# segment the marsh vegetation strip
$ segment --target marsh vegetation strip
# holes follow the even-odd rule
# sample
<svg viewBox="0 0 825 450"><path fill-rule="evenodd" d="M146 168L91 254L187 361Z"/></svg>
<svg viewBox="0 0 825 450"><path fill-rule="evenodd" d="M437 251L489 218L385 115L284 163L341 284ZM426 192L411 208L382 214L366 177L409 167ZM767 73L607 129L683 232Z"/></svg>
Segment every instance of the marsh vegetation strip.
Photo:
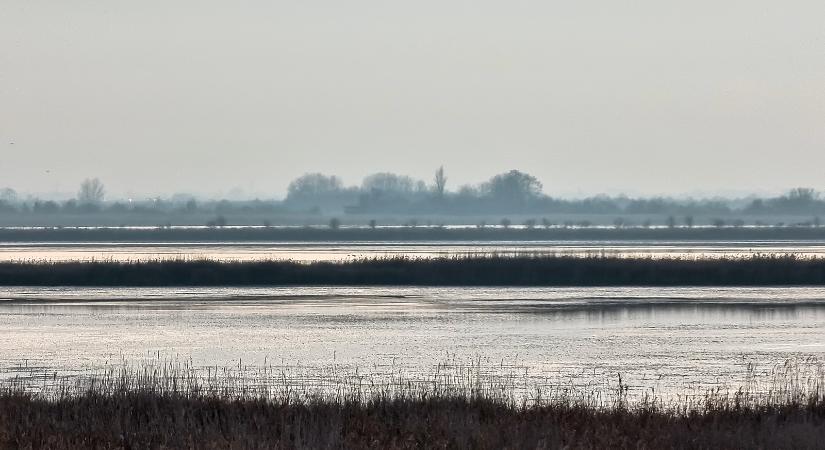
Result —
<svg viewBox="0 0 825 450"><path fill-rule="evenodd" d="M310 383L332 366L341 374L375 375L400 374L411 379L425 377L445 359L462 364L481 359L485 366L504 368L527 378L525 385L569 381L578 386L599 385L621 374L632 392L642 394L651 390L668 396L688 390L739 386L748 372L768 374L773 366L788 360L825 357L825 289L819 288L406 288L86 288L23 288L0 289L0 324L4 338L0 343L0 363L4 378L80 374L128 361L183 359L195 367L278 367Z"/></svg>
<svg viewBox="0 0 825 450"><path fill-rule="evenodd" d="M468 364L442 364L424 378L408 378L400 372L381 379L355 374L341 375L334 365L319 375L329 383L321 388L272 366L251 373L242 366L200 372L188 363L152 362L135 366L112 366L88 377L62 378L35 387L22 378L0 381L0 447L25 448L129 447L198 448L250 447L371 448L559 448L797 448L818 448L825 429L825 375L817 360L789 360L773 368L767 379L748 369L747 383L734 390L712 389L667 399L654 392L634 397L620 377L612 384L582 387L568 383L535 385L523 390L525 376L503 373L503 366L493 370L479 359Z"/></svg>
<svg viewBox="0 0 825 450"><path fill-rule="evenodd" d="M515 403L502 396L498 385L480 388L476 383L466 390L443 390L439 386L403 387L399 392L386 385L377 393L303 397L286 390L274 395L251 394L240 385L219 384L215 390L175 374L141 371L119 373L97 378L81 390L64 389L55 395L33 394L13 387L0 390L0 448L81 448L470 448L487 449L510 448L685 448L818 449L825 435L825 401L820 390L800 391L795 383L777 385L772 394L756 393L746 388L730 395L710 392L699 399L666 404L654 400L626 401L621 383L608 401L595 400L593 394L580 397L568 391L555 391L539 402Z"/></svg>
<svg viewBox="0 0 825 450"><path fill-rule="evenodd" d="M190 242L213 243L240 242L398 242L403 243L426 242L551 241L784 241L825 242L825 227L818 226L690 227L616 227L610 226L592 227L562 226L526 228L518 225L509 227L495 226L477 227L473 225L459 227L421 226L417 227L405 226L381 227L374 229L367 227L352 227L330 228L325 226L305 227L264 227L260 226L214 227L36 227L0 228L0 242L21 243L41 242L62 243L68 242L91 243L160 243Z"/></svg>
<svg viewBox="0 0 825 450"><path fill-rule="evenodd" d="M759 286L825 285L825 258L807 257L796 255L755 255L744 257L692 258L651 258L602 255L570 256L535 254L494 254L417 258L401 256L358 259L343 261L317 261L307 262L284 260L245 261L221 261L190 259L142 261L0 262L0 285L67 286L296 286L393 286L404 285L427 286Z"/></svg>
<svg viewBox="0 0 825 450"><path fill-rule="evenodd" d="M590 241L547 240L529 241L423 241L419 242L343 241L319 242L10 242L0 242L0 261L59 262L82 261L133 261L195 259L208 259L220 261L292 260L299 261L337 261L376 257L396 257L401 256L431 258L455 255L530 254L547 254L581 256L604 254L617 256L670 258L675 257L740 257L758 254L779 255L792 254L809 257L825 255L825 241L630 241L626 240Z"/></svg>

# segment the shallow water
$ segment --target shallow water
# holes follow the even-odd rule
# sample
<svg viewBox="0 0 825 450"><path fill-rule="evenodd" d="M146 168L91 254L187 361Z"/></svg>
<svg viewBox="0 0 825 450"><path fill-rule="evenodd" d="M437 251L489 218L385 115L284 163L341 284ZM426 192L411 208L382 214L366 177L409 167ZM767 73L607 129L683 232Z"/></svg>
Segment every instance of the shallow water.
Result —
<svg viewBox="0 0 825 450"><path fill-rule="evenodd" d="M449 255L534 253L582 256L586 255L603 254L633 257L687 257L691 258L733 256L737 257L758 254L794 254L802 256L825 256L825 242L775 241L672 241L639 242L635 241L480 241L476 242L359 242L287 243L269 242L241 243L234 242L214 243L0 243L0 261L76 261L105 260L126 261L193 258L238 261L274 259L289 259L301 261L326 260L343 260L356 258L398 256L433 257Z"/></svg>
<svg viewBox="0 0 825 450"><path fill-rule="evenodd" d="M656 389L657 393L742 385L750 363L767 375L772 367L789 359L825 357L825 288L368 288L18 288L0 288L0 369L5 377L43 372L82 373L120 362L157 359L190 361L195 367L223 367L275 365L322 371L332 366L367 371L389 367L413 375L431 373L436 364L449 360L468 361L483 360L485 364L520 368L536 379L573 379L579 384L598 383L621 374L635 390Z"/></svg>

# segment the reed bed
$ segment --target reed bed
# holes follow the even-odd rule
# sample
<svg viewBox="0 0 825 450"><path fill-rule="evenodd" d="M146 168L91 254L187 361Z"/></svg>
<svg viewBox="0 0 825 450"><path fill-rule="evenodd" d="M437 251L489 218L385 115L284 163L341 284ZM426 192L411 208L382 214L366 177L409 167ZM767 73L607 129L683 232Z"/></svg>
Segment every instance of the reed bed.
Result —
<svg viewBox="0 0 825 450"><path fill-rule="evenodd" d="M748 383L733 390L716 389L667 401L650 394L632 396L620 377L604 385L602 391L576 389L563 385L534 386L532 392L523 391L518 370L493 376L490 368L474 362L437 366L429 378L410 380L399 373L376 383L368 377L355 377L330 368L323 386L305 382L276 368L264 367L252 372L247 368L195 368L189 362L112 366L89 376L55 379L38 387L29 380L9 379L0 387L0 448L521 448L820 448L825 432L825 379L820 362L791 360L772 368L766 377L753 375Z"/></svg>
<svg viewBox="0 0 825 450"><path fill-rule="evenodd" d="M627 257L599 254L583 256L544 254L493 254L489 255L461 255L425 258L395 256L336 261L299 262L287 260L249 261L237 262L192 259L124 262L108 261L35 263L31 262L0 262L0 286L175 286L376 285L463 286L760 286L825 285L825 259L791 254L709 258L673 258Z"/></svg>

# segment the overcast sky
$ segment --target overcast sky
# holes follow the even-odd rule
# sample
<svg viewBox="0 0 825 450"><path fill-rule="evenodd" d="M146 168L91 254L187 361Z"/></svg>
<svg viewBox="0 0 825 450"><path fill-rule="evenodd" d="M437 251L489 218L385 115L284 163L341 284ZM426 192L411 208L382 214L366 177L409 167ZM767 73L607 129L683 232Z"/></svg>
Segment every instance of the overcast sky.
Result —
<svg viewBox="0 0 825 450"><path fill-rule="evenodd" d="M430 0L405 1L379 0L162 0L3 0L0 4L0 185L31 192L74 191L84 177L100 176L113 196L190 192L220 194L237 187L253 195L281 196L292 178L310 170L338 174L353 185L371 171L393 171L429 180L435 167L444 164L452 185L480 182L496 172L517 168L538 176L550 194L766 192L799 185L825 189L825 3L821 0L664 1Z"/></svg>

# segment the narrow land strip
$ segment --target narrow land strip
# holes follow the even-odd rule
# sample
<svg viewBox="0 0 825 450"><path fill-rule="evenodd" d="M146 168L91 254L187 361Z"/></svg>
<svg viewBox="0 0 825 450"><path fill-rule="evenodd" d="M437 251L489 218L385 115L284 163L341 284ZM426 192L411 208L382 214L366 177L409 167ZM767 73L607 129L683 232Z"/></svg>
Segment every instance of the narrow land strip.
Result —
<svg viewBox="0 0 825 450"><path fill-rule="evenodd" d="M281 260L242 262L229 262L209 260L185 260L130 262L65 262L43 263L20 262L0 263L0 285L7 286L331 286L377 286L396 285L419 286L794 286L825 286L825 259L797 257L793 255L711 258L699 259L677 258L629 258L605 256L580 257L531 255L519 256L493 256L462 256L431 258L386 257L333 262L322 261L307 263Z"/></svg>

